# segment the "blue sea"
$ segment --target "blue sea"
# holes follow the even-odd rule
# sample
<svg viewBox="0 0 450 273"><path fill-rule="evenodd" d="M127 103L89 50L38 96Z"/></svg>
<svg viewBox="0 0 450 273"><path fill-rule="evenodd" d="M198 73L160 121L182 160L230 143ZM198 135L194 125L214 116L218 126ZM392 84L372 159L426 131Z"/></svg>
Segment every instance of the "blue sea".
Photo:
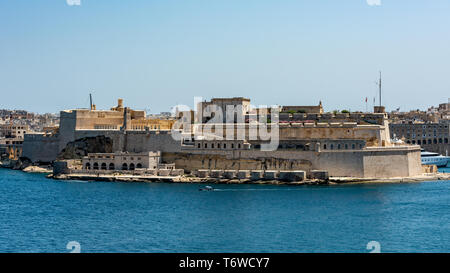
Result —
<svg viewBox="0 0 450 273"><path fill-rule="evenodd" d="M0 168L0 252L69 252L67 244L74 241L80 244L81 252L363 252L369 252L366 245L371 241L376 241L382 252L450 252L450 181L397 184L373 184L314 186L232 185L216 185L217 191L201 192L197 184L121 183L105 182L54 181L39 174L31 174ZM449 167L440 171L450 172Z"/></svg>

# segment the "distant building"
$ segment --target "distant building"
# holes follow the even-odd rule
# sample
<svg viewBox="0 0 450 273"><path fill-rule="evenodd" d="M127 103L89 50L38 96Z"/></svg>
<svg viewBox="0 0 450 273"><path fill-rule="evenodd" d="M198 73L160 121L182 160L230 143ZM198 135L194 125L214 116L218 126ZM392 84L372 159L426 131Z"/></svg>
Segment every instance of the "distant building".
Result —
<svg viewBox="0 0 450 273"><path fill-rule="evenodd" d="M1 125L0 126L0 138L14 138L23 139L25 134L30 131L28 125L14 124L3 124Z"/></svg>
<svg viewBox="0 0 450 273"><path fill-rule="evenodd" d="M450 146L449 142L450 134L450 129L449 122L442 122L438 123L414 123L394 124L390 124L390 128L391 138L396 137L403 140L408 144L419 145L423 148L428 151L435 152L445 155L450 152Z"/></svg>
<svg viewBox="0 0 450 273"><path fill-rule="evenodd" d="M23 144L23 139L21 138L4 138L0 139L0 157L3 159L7 158L10 159L16 160L20 157L22 156Z"/></svg>

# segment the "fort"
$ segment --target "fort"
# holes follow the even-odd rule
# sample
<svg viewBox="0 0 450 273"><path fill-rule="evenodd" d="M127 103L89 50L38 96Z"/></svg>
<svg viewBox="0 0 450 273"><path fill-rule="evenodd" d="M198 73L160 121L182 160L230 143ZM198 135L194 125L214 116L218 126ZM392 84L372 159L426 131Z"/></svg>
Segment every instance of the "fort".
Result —
<svg viewBox="0 0 450 273"><path fill-rule="evenodd" d="M66 151L64 159L67 159L67 147L76 143L102 136L110 142L110 153L137 153L160 152L162 164L171 164L189 174L198 175L203 169L203 174L216 170L236 172L234 178L241 171L275 171L278 178L281 173L301 171L308 177L317 170L326 171L330 177L371 178L414 177L423 174L420 158L420 147L416 145L398 145L391 142L387 114L383 112L377 113L323 113L322 102L316 107L281 107L275 122L260 123L252 121L252 116L261 114L260 109L252 108L249 99L243 98L221 99L201 102L200 110L219 102L222 107L231 106L241 110L245 121L227 124L234 132L243 127L246 133L230 139L227 135L216 135L217 131L211 131L215 137L211 139L197 133L212 124L199 113L194 113L195 118L182 118L191 115L194 111L186 111L177 114L178 119L147 118L144 111L133 110L123 106L123 101L119 98L118 105L109 110L79 109L60 111L60 127L55 133L41 134L24 134L22 158L35 163L42 162L53 162L61 158L61 154ZM277 150L267 151L260 148L268 141L258 136L254 138L248 133L254 124L270 128L276 125L278 141ZM91 153L106 152L91 148L72 156L79 159ZM178 130L175 125L181 120L188 121ZM175 134L181 135L181 139L174 138Z"/></svg>

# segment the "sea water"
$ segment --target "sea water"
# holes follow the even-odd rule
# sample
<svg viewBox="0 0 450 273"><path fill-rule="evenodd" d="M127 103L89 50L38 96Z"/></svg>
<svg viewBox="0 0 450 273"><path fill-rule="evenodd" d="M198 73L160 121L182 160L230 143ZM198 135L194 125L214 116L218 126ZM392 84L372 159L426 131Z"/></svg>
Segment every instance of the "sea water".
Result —
<svg viewBox="0 0 450 273"><path fill-rule="evenodd" d="M199 191L199 184L135 183L63 181L51 180L40 174L32 174L0 168L0 252L69 252L68 244L80 245L80 252L369 252L366 245L373 240L379 245L381 252L450 252L450 181L441 181L417 183L389 183L318 186L234 185L213 185L218 190L207 192ZM440 171L450 172L449 167Z"/></svg>

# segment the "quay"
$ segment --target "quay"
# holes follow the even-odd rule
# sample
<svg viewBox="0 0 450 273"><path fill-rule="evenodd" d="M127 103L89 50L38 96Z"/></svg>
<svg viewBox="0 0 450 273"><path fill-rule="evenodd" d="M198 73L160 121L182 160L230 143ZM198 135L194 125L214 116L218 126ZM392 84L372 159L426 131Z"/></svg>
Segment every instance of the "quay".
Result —
<svg viewBox="0 0 450 273"><path fill-rule="evenodd" d="M132 175L128 174L113 174L74 173L70 174L59 174L57 175L51 174L46 177L58 180L75 180L88 181L111 182L131 182L164 183L187 183L210 184L260 184L283 185L322 185L345 184L370 183L411 183L415 182L450 181L450 173L431 173L408 177L369 178L343 177L330 177L327 179L307 178L300 181L284 181L279 179L269 180L264 179L254 180L250 178L241 179L237 178L230 179L221 177L216 178L210 177L200 177L192 175L163 176L143 174Z"/></svg>

